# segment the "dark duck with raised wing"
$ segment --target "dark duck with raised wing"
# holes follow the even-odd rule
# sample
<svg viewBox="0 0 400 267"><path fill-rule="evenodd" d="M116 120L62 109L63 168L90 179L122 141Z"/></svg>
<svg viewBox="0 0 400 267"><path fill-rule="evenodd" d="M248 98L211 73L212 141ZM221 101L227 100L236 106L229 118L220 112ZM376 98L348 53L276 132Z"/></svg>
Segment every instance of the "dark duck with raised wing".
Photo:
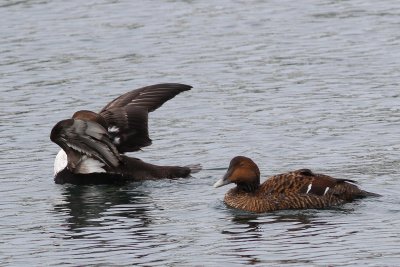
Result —
<svg viewBox="0 0 400 267"><path fill-rule="evenodd" d="M258 166L249 158L241 156L237 156L231 160L229 167L224 177L215 183L213 187L219 187L230 183L234 183L238 186L229 190L224 197L224 202L229 206L238 209L258 213L288 209L315 209L326 208L346 203L358 198L363 198L369 196L379 196L379 195L362 190L355 185L355 181L347 179L337 179L326 175L313 173L310 169L302 169L282 174L272 176L260 185L260 172Z"/></svg>
<svg viewBox="0 0 400 267"><path fill-rule="evenodd" d="M159 166L143 162L139 159L126 156L122 153L137 151L143 147L151 145L152 141L149 137L148 130L148 113L154 111L166 102L182 92L190 90L192 86L181 84L168 83L149 86L127 92L107 104L99 113L83 110L76 112L71 119L62 120L55 125L51 132L50 139L62 148L56 157L54 168L55 182L61 184L65 183L82 184L111 184L137 180L187 177L201 169L200 165L178 166Z"/></svg>

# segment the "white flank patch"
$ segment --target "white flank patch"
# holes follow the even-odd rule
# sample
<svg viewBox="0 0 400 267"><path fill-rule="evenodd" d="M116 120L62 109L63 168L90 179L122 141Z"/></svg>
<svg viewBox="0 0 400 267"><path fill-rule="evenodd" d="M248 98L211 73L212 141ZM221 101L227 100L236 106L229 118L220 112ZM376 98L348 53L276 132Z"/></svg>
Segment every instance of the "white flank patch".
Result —
<svg viewBox="0 0 400 267"><path fill-rule="evenodd" d="M102 173L106 172L103 168L104 165L105 164L95 159L85 156L83 156L76 171L79 173L83 174L96 173Z"/></svg>
<svg viewBox="0 0 400 267"><path fill-rule="evenodd" d="M306 194L308 194L312 187L312 182L311 185L310 183L306 192Z"/></svg>
<svg viewBox="0 0 400 267"><path fill-rule="evenodd" d="M326 187L324 194L325 195L328 191L330 188L331 187Z"/></svg>
<svg viewBox="0 0 400 267"><path fill-rule="evenodd" d="M119 132L119 128L115 126L111 126L113 127L108 127L108 132L113 133L118 133Z"/></svg>
<svg viewBox="0 0 400 267"><path fill-rule="evenodd" d="M68 162L67 157L67 155L64 150L61 149L56 156L54 164L54 175L55 175L61 171L66 168Z"/></svg>

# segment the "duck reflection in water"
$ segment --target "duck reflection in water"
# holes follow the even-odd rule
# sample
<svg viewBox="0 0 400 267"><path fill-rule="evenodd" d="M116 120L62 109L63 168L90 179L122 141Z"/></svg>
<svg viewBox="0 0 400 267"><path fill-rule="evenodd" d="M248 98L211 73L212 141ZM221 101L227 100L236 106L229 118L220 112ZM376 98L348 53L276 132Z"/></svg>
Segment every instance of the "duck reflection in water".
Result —
<svg viewBox="0 0 400 267"><path fill-rule="evenodd" d="M348 212L348 210L344 210L336 209L327 211L317 210L288 210L265 214L255 214L231 209L228 211L232 214L230 226L225 226L221 233L227 237L227 243L229 243L230 250L225 253L228 257L234 257L235 262L242 261L247 265L253 265L267 262L273 258L276 251L268 251L269 246L273 248L280 244L284 247L293 244L302 244L307 246L308 238L312 236L324 235L325 230L336 229L337 223L330 223L329 220L321 219L321 213L338 213ZM308 260L295 262L298 264L310 264ZM286 260L282 260L282 264L291 263L290 259ZM262 254L257 248L263 249ZM315 227L315 231L309 230Z"/></svg>
<svg viewBox="0 0 400 267"><path fill-rule="evenodd" d="M108 185L88 186L81 186L71 185L64 187L63 202L54 206L54 210L66 216L67 230L71 232L71 237L76 238L84 237L86 233L82 229L89 227L106 227L111 224L122 228L126 228L130 231L137 231L138 236L151 223L151 219L147 216L148 206L152 205L145 200L150 199L145 190L136 190L137 183L133 183L125 186L112 186Z"/></svg>

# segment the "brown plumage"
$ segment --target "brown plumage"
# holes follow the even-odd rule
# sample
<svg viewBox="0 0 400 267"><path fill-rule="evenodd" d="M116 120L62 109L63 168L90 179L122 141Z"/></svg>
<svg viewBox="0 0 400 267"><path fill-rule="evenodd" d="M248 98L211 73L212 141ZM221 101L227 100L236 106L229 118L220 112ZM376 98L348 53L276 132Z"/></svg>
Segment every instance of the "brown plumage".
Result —
<svg viewBox="0 0 400 267"><path fill-rule="evenodd" d="M353 200L357 198L362 198L368 196L379 196L379 195L362 190L355 185L355 181L347 179L336 179L326 175L313 173L310 169L302 169L270 177L264 183L260 184L260 172L258 166L249 158L241 156L237 156L231 160L229 167L224 177L215 183L213 187L219 187L230 183L234 183L238 186L229 190L226 194L224 198L225 203L231 207L247 211L256 212L264 212L287 209L325 208L342 204Z"/></svg>

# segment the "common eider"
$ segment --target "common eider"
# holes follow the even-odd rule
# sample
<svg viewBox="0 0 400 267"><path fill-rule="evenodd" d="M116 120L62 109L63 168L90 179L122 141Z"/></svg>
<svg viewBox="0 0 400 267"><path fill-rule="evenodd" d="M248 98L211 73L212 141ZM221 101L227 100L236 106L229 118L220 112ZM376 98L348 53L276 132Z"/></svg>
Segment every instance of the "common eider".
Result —
<svg viewBox="0 0 400 267"><path fill-rule="evenodd" d="M122 95L110 102L98 113L86 110L81 110L74 113L72 118L60 121L52 129L50 139L62 148L56 157L54 167L55 182L61 184L65 183L80 184L106 184L123 183L128 181L151 179L187 177L191 174L200 170L201 166L197 164L186 166L159 166L147 163L139 159L126 156L122 153L137 151L144 147L151 145L152 141L149 137L148 130L148 113L155 110L180 93L191 89L192 87L188 85L173 83L167 83L153 85L133 90Z"/></svg>

